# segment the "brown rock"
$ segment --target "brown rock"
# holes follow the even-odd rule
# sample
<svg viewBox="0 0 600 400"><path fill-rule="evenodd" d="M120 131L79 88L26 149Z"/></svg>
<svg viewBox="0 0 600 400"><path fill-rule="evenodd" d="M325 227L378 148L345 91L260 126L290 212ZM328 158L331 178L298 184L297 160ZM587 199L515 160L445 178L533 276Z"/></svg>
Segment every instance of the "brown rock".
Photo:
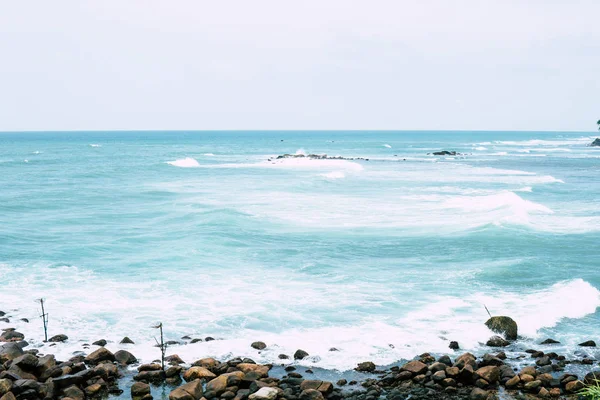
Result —
<svg viewBox="0 0 600 400"><path fill-rule="evenodd" d="M530 366L523 368L520 373L521 374L525 374L530 375L534 377L537 376L537 371L534 366Z"/></svg>
<svg viewBox="0 0 600 400"><path fill-rule="evenodd" d="M268 374L270 368L268 366L248 363L241 363L237 365L237 369L241 371L246 374L246 373L253 372L259 375L259 378L265 378L269 375Z"/></svg>
<svg viewBox="0 0 600 400"><path fill-rule="evenodd" d="M178 388L190 394L194 400L200 400L203 396L202 380L194 380L183 385Z"/></svg>
<svg viewBox="0 0 600 400"><path fill-rule="evenodd" d="M458 377L460 372L459 368L455 367L447 367L445 370L446 376L450 378L454 378Z"/></svg>
<svg viewBox="0 0 600 400"><path fill-rule="evenodd" d="M11 390L12 386L13 385L11 380L7 379L0 379L0 397L7 393Z"/></svg>
<svg viewBox="0 0 600 400"><path fill-rule="evenodd" d="M436 371L431 377L432 380L436 382L440 382L447 378L446 377L445 371Z"/></svg>
<svg viewBox="0 0 600 400"><path fill-rule="evenodd" d="M212 379L216 378L216 375L207 369L203 367L192 367L185 371L183 375L183 379L188 382L198 379L212 380Z"/></svg>
<svg viewBox="0 0 600 400"><path fill-rule="evenodd" d="M500 371L498 367L496 366L487 366L480 368L475 371L475 374L482 379L483 379L492 384L498 381L500 377Z"/></svg>
<svg viewBox="0 0 600 400"><path fill-rule="evenodd" d="M300 400L324 400L324 395L323 397L322 393L317 390L312 389L308 389L306 390L301 392L300 395Z"/></svg>
<svg viewBox="0 0 600 400"><path fill-rule="evenodd" d="M116 361L114 354L105 348L101 347L84 358L86 363L94 365L99 363L103 361Z"/></svg>
<svg viewBox="0 0 600 400"><path fill-rule="evenodd" d="M584 383L579 380L575 380L577 381L572 381L567 383L565 387L565 390L570 393L575 393L582 389L585 386Z"/></svg>
<svg viewBox="0 0 600 400"><path fill-rule="evenodd" d="M169 395L169 400L197 400L194 397L184 390L179 388L175 388L177 389L172 390Z"/></svg>
<svg viewBox="0 0 600 400"><path fill-rule="evenodd" d="M0 400L16 400L16 398L12 392L9 392L0 397ZM64 398L62 399L64 400Z"/></svg>
<svg viewBox="0 0 600 400"><path fill-rule="evenodd" d="M219 396L226 391L227 386L235 384L233 377L235 377L239 383L239 381L244 378L244 373L240 371L236 372L223 374L213 379L207 383L206 387L206 391L209 391L213 393L217 396Z"/></svg>
<svg viewBox="0 0 600 400"><path fill-rule="evenodd" d="M458 368L461 369L465 367L467 365L471 365L474 369L477 366L476 359L474 355L470 353L464 353L456 359L454 364L453 366Z"/></svg>
<svg viewBox="0 0 600 400"><path fill-rule="evenodd" d="M425 373L427 370L427 365L417 360L414 360L409 362L403 366L402 365L401 370L406 371L408 371L415 375L419 375Z"/></svg>
<svg viewBox="0 0 600 400"><path fill-rule="evenodd" d="M535 379L534 377L528 374L522 374L518 377L520 377L520 381L526 384L527 383L534 381Z"/></svg>
<svg viewBox="0 0 600 400"><path fill-rule="evenodd" d="M542 387L537 394L539 398L546 398L550 397L550 393L549 392L546 388Z"/></svg>
<svg viewBox="0 0 600 400"><path fill-rule="evenodd" d="M549 393L550 397L556 398L560 397L561 393L561 390L558 388L553 388L549 390Z"/></svg>
<svg viewBox="0 0 600 400"><path fill-rule="evenodd" d="M506 380L505 387L510 388L514 388L519 384L521 380L518 375L515 375L515 376L507 381Z"/></svg>
<svg viewBox="0 0 600 400"><path fill-rule="evenodd" d="M219 363L213 358L204 358L199 360L198 360L193 363L192 366L198 366L203 367L213 372L216 367L217 367Z"/></svg>
<svg viewBox="0 0 600 400"><path fill-rule="evenodd" d="M140 399L144 396L151 393L150 387L148 384L141 382L135 382L131 387L131 397L134 399Z"/></svg>
<svg viewBox="0 0 600 400"><path fill-rule="evenodd" d="M85 395L83 391L75 385L72 385L63 390L63 391L66 397L69 397L75 400L85 400Z"/></svg>
<svg viewBox="0 0 600 400"><path fill-rule="evenodd" d="M84 391L87 398L91 398L100 397L104 388L101 384L97 383L94 383L94 384L87 386Z"/></svg>
<svg viewBox="0 0 600 400"><path fill-rule="evenodd" d="M470 395L470 399L473 400L487 400L489 393L488 391L479 388L475 388L471 391Z"/></svg>

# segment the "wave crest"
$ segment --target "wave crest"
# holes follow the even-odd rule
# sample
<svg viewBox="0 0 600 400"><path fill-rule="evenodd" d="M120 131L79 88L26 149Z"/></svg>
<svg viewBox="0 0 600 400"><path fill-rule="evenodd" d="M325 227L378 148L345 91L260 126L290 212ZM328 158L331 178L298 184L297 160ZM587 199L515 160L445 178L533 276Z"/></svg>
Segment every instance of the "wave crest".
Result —
<svg viewBox="0 0 600 400"><path fill-rule="evenodd" d="M200 165L196 159L189 157L185 158L167 162L167 164L178 167L185 168L190 168L199 167Z"/></svg>

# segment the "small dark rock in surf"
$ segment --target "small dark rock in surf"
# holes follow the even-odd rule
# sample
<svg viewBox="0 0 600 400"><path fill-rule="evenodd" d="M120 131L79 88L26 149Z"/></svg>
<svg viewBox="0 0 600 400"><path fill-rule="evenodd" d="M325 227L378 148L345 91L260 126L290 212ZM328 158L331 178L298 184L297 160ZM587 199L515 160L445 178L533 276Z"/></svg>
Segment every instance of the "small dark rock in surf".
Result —
<svg viewBox="0 0 600 400"><path fill-rule="evenodd" d="M123 338L120 342L120 344L134 344L134 343L130 338L126 336L126 337Z"/></svg>
<svg viewBox="0 0 600 400"><path fill-rule="evenodd" d="M589 340L579 344L579 346L586 347L596 347L596 343L593 340Z"/></svg>
<svg viewBox="0 0 600 400"><path fill-rule="evenodd" d="M359 363L355 370L361 372L371 372L375 371L376 367L374 363L369 361L365 362Z"/></svg>
<svg viewBox="0 0 600 400"><path fill-rule="evenodd" d="M560 344L560 342L550 338L549 338L540 343L540 344L544 345L551 344Z"/></svg>
<svg viewBox="0 0 600 400"><path fill-rule="evenodd" d="M257 342L253 342L251 345L251 347L258 350L262 350L266 348L267 346L264 342L258 341Z"/></svg>
<svg viewBox="0 0 600 400"><path fill-rule="evenodd" d="M294 359L299 360L303 359L309 355L306 351L299 349L294 353Z"/></svg>
<svg viewBox="0 0 600 400"><path fill-rule="evenodd" d="M47 341L52 342L65 342L67 339L68 341L68 336L63 334L59 334L52 337Z"/></svg>

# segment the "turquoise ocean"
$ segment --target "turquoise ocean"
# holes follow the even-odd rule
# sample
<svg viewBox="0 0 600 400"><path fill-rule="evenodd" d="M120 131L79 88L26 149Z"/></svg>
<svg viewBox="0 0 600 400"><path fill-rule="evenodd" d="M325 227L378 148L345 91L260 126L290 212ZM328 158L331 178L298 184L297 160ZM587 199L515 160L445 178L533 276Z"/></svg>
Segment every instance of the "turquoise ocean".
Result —
<svg viewBox="0 0 600 400"><path fill-rule="evenodd" d="M68 358L83 345L105 337L113 350L126 346L117 343L126 334L137 343L126 347L145 362L157 358L152 324L162 321L167 339L214 337L218 340L170 348L188 362L201 357L249 356L260 362L280 362L277 355L303 349L311 355L299 364L346 370L367 359L383 366L425 352L449 352L449 340L458 341L462 349L481 354L491 333L483 324L490 313L512 316L519 325L522 346L533 346L549 336L562 342L554 351L571 354L579 351L577 343L590 339L600 341L600 178L600 148L589 147L595 132L416 132L318 131L158 132L0 132L0 310L31 320L0 322L0 328L13 327L26 334L31 345L46 352L36 298L46 298L50 334L66 333L70 340L50 350ZM323 154L367 160L274 159L283 154ZM269 346L260 353L249 347L257 339ZM458 156L427 155L438 150L458 151Z"/></svg>

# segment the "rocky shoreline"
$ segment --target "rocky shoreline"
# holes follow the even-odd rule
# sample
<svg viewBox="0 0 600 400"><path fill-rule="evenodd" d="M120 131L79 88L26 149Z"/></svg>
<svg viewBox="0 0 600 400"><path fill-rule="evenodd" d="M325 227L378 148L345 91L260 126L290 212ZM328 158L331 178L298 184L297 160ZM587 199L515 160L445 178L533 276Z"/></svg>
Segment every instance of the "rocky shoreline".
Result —
<svg viewBox="0 0 600 400"><path fill-rule="evenodd" d="M40 354L38 349L30 349L24 335L11 328L2 329L0 352L0 400L50 400L54 399L81 400L112 397L151 400L158 387L171 400L341 400L468 399L473 400L545 398L581 399L578 393L587 385L600 381L600 369L597 361L586 357L582 360L570 360L554 352L544 352L534 349L526 350L517 363L498 348L517 338L516 324L508 317L493 317L486 324L504 336L493 336L487 344L491 351L480 358L467 352L461 354L456 341L450 344L451 354L434 356L426 352L410 361L390 367L379 367L369 361L358 362L355 371L357 378L350 381L343 379L331 382L316 376L311 369L292 364L258 364L250 358L235 357L227 360L218 360L208 357L186 363L178 354L169 354L164 358L164 368L160 360L142 364L130 351L120 350L113 353L105 347L107 342L101 339L93 343L95 349L87 354L77 354L67 360L57 360L53 354ZM565 367L573 363L588 367L584 375L564 373ZM299 348L293 355L279 354L281 360L292 359L299 362L310 355ZM56 335L47 340L58 347L70 339L65 335ZM247 345L259 352L267 348L265 342L254 342ZM547 348L559 342L548 339L539 344ZM579 345L583 347L595 347L595 341L586 341ZM126 336L121 343L132 342ZM89 345L83 345L88 350L94 349Z"/></svg>

